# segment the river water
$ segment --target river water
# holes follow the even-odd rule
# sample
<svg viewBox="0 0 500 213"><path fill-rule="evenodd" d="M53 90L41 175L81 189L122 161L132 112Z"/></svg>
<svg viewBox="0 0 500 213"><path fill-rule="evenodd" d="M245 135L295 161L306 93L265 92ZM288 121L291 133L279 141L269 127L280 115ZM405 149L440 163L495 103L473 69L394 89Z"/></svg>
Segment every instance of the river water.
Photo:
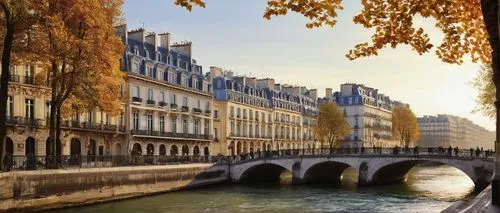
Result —
<svg viewBox="0 0 500 213"><path fill-rule="evenodd" d="M435 166L431 167L415 167L409 172L407 183L387 186L361 187L356 187L357 173L352 169L348 169L344 172L341 186L323 185L291 185L291 174L283 174L281 183L271 184L229 185L221 185L191 190L181 191L146 197L83 207L50 211L50 213L74 212L75 213L155 213L174 212L178 213L203 212L439 212L451 205L455 201L469 199L474 196L474 184L464 173L452 167L446 166Z"/></svg>

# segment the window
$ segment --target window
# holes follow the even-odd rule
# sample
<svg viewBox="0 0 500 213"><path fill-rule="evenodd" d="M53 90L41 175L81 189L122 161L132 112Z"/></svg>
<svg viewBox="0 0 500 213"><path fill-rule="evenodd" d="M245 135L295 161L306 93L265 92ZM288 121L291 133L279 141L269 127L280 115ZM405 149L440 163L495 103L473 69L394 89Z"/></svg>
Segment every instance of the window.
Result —
<svg viewBox="0 0 500 213"><path fill-rule="evenodd" d="M164 92L159 92L158 99L159 101L164 102L165 102L165 96Z"/></svg>
<svg viewBox="0 0 500 213"><path fill-rule="evenodd" d="M233 117L234 117L234 106L231 106L230 110L231 108L230 112L230 116Z"/></svg>
<svg viewBox="0 0 500 213"><path fill-rule="evenodd" d="M51 107L51 103L50 101L46 101L45 106L45 115L47 119L48 120L49 120ZM10 96L9 98L11 98Z"/></svg>
<svg viewBox="0 0 500 213"><path fill-rule="evenodd" d="M171 64L171 56L168 56L167 59L167 64Z"/></svg>
<svg viewBox="0 0 500 213"><path fill-rule="evenodd" d="M188 104L188 98L187 97L183 97L183 106L187 106Z"/></svg>
<svg viewBox="0 0 500 213"><path fill-rule="evenodd" d="M8 96L7 103L8 101L7 108L7 116L11 116L12 118L14 109L13 100L13 96Z"/></svg>
<svg viewBox="0 0 500 213"><path fill-rule="evenodd" d="M193 78L192 81L192 88L196 88L197 90L198 86L198 81L197 80Z"/></svg>
<svg viewBox="0 0 500 213"><path fill-rule="evenodd" d="M140 99L140 87L138 86L134 86L133 93L133 97L139 97Z"/></svg>
<svg viewBox="0 0 500 213"><path fill-rule="evenodd" d="M204 133L205 135L209 135L209 120L207 119L205 119L204 126Z"/></svg>
<svg viewBox="0 0 500 213"><path fill-rule="evenodd" d="M170 100L172 104L176 104L176 95L174 94L171 95L171 100Z"/></svg>
<svg viewBox="0 0 500 213"><path fill-rule="evenodd" d="M25 76L28 77L32 77L33 75L33 70L32 70L30 65L25 65Z"/></svg>
<svg viewBox="0 0 500 213"><path fill-rule="evenodd" d="M173 117L172 120L172 133L177 133L177 121L176 117Z"/></svg>
<svg viewBox="0 0 500 213"><path fill-rule="evenodd" d="M153 73L153 68L150 66L146 66L146 75L149 77L153 77L154 76Z"/></svg>
<svg viewBox="0 0 500 213"><path fill-rule="evenodd" d="M148 114L147 117L147 130L151 132L153 129L153 116L152 114Z"/></svg>
<svg viewBox="0 0 500 213"><path fill-rule="evenodd" d="M159 130L160 132L164 132L165 130L165 116L161 115L163 116L159 116Z"/></svg>
<svg viewBox="0 0 500 213"><path fill-rule="evenodd" d="M88 114L88 122L89 124L93 123L93 118L94 116L92 111L89 111Z"/></svg>
<svg viewBox="0 0 500 213"><path fill-rule="evenodd" d="M183 121L183 133L188 133L188 122L185 118Z"/></svg>
<svg viewBox="0 0 500 213"><path fill-rule="evenodd" d="M133 61L132 63L132 67L130 68L132 68L132 72L135 73L139 73L140 71L140 65L137 61Z"/></svg>
<svg viewBox="0 0 500 213"><path fill-rule="evenodd" d="M106 113L104 120L105 118L104 124L107 126L111 125L110 124L110 116L107 114Z"/></svg>
<svg viewBox="0 0 500 213"><path fill-rule="evenodd" d="M230 129L231 136L232 135L234 135L235 131L234 132L235 125L234 127L234 122L231 122Z"/></svg>
<svg viewBox="0 0 500 213"><path fill-rule="evenodd" d="M139 130L139 114L137 113L133 113L133 129L135 130Z"/></svg>
<svg viewBox="0 0 500 213"><path fill-rule="evenodd" d="M148 89L148 100L154 100L154 94L152 89Z"/></svg>
<svg viewBox="0 0 500 213"><path fill-rule="evenodd" d="M33 119L34 117L34 100L32 99L25 99L25 107L26 111L25 112L25 116L26 118L30 118Z"/></svg>
<svg viewBox="0 0 500 213"><path fill-rule="evenodd" d="M194 123L194 134L200 134L199 131L200 130L199 127L200 121L199 120L195 120Z"/></svg>
<svg viewBox="0 0 500 213"><path fill-rule="evenodd" d="M214 118L217 119L218 119L218 110L215 110L214 113Z"/></svg>
<svg viewBox="0 0 500 213"><path fill-rule="evenodd" d="M214 137L217 138L218 138L218 129L216 128L214 128ZM206 132L205 134L207 134Z"/></svg>

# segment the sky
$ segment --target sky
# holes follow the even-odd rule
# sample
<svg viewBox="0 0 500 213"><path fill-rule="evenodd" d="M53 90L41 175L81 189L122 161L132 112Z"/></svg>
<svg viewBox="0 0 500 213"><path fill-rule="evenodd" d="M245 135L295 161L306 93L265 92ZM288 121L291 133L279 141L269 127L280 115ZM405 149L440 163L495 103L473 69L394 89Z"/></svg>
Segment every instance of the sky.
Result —
<svg viewBox="0 0 500 213"><path fill-rule="evenodd" d="M477 75L480 65L471 63L468 57L463 65L450 65L439 60L433 51L420 56L408 46L400 45L396 49L388 48L381 51L379 55L350 61L344 55L358 43L369 41L372 31L352 22L352 18L361 11L360 0L343 1L344 10L339 12L338 23L334 28L326 27L315 29L306 29L307 18L293 13L267 21L262 17L267 1L259 0L207 0L206 8L195 8L190 12L177 6L170 0L125 0L124 11L129 30L143 26L148 31L160 33L165 32L171 33L172 41L193 41L193 56L206 72L210 66L221 67L241 75L273 78L279 83L304 86L317 89L320 97L324 96L325 88L332 88L338 92L342 83L360 83L377 89L394 100L398 100L408 103L416 116L442 114L449 114L465 117L490 130L494 130L494 121L473 110L477 107L476 101L477 92L471 85L471 80ZM435 28L433 19L420 19L414 21L429 33L434 44L440 44L443 34Z"/></svg>

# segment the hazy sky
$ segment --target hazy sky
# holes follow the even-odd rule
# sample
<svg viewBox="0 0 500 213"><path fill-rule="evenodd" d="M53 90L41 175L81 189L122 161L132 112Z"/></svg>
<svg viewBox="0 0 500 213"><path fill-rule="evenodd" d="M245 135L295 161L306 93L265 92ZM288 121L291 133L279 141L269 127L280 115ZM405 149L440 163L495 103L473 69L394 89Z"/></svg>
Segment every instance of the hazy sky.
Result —
<svg viewBox="0 0 500 213"><path fill-rule="evenodd" d="M470 63L468 57L464 65L452 65L441 62L433 52L420 56L408 46L400 46L396 49L386 49L378 56L350 61L344 56L355 44L370 40L370 31L354 24L351 19L361 10L360 0L343 1L345 10L339 13L338 23L335 28L305 29L306 19L296 14L275 18L269 21L262 18L266 0L207 0L207 8L194 8L192 12L176 6L169 0L150 0L144 1L126 0L124 9L129 29L144 26L148 31L163 32L170 32L174 41L190 40L194 45L194 59L208 71L210 66L218 66L242 74L275 78L277 82L304 86L318 89L319 95L323 97L325 88L340 89L340 84L347 82L362 83L375 88L394 99L408 103L417 116L442 113L451 114L469 118L476 123L489 129L494 129L494 122L478 113L471 113L475 106L476 91L470 86L470 81L475 77L480 65ZM433 27L433 20L423 19L418 21L431 35L431 40L438 42L442 39L442 34Z"/></svg>

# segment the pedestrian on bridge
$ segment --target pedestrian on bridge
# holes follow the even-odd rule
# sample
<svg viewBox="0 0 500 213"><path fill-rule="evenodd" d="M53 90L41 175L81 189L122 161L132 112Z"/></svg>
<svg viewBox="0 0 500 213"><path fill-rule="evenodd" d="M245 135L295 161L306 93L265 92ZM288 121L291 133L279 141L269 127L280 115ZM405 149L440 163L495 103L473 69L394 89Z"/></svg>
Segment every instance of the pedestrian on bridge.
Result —
<svg viewBox="0 0 500 213"><path fill-rule="evenodd" d="M472 148L470 148L470 156L473 157L474 149Z"/></svg>
<svg viewBox="0 0 500 213"><path fill-rule="evenodd" d="M450 145L448 148L448 155L451 156L452 156L452 148Z"/></svg>

